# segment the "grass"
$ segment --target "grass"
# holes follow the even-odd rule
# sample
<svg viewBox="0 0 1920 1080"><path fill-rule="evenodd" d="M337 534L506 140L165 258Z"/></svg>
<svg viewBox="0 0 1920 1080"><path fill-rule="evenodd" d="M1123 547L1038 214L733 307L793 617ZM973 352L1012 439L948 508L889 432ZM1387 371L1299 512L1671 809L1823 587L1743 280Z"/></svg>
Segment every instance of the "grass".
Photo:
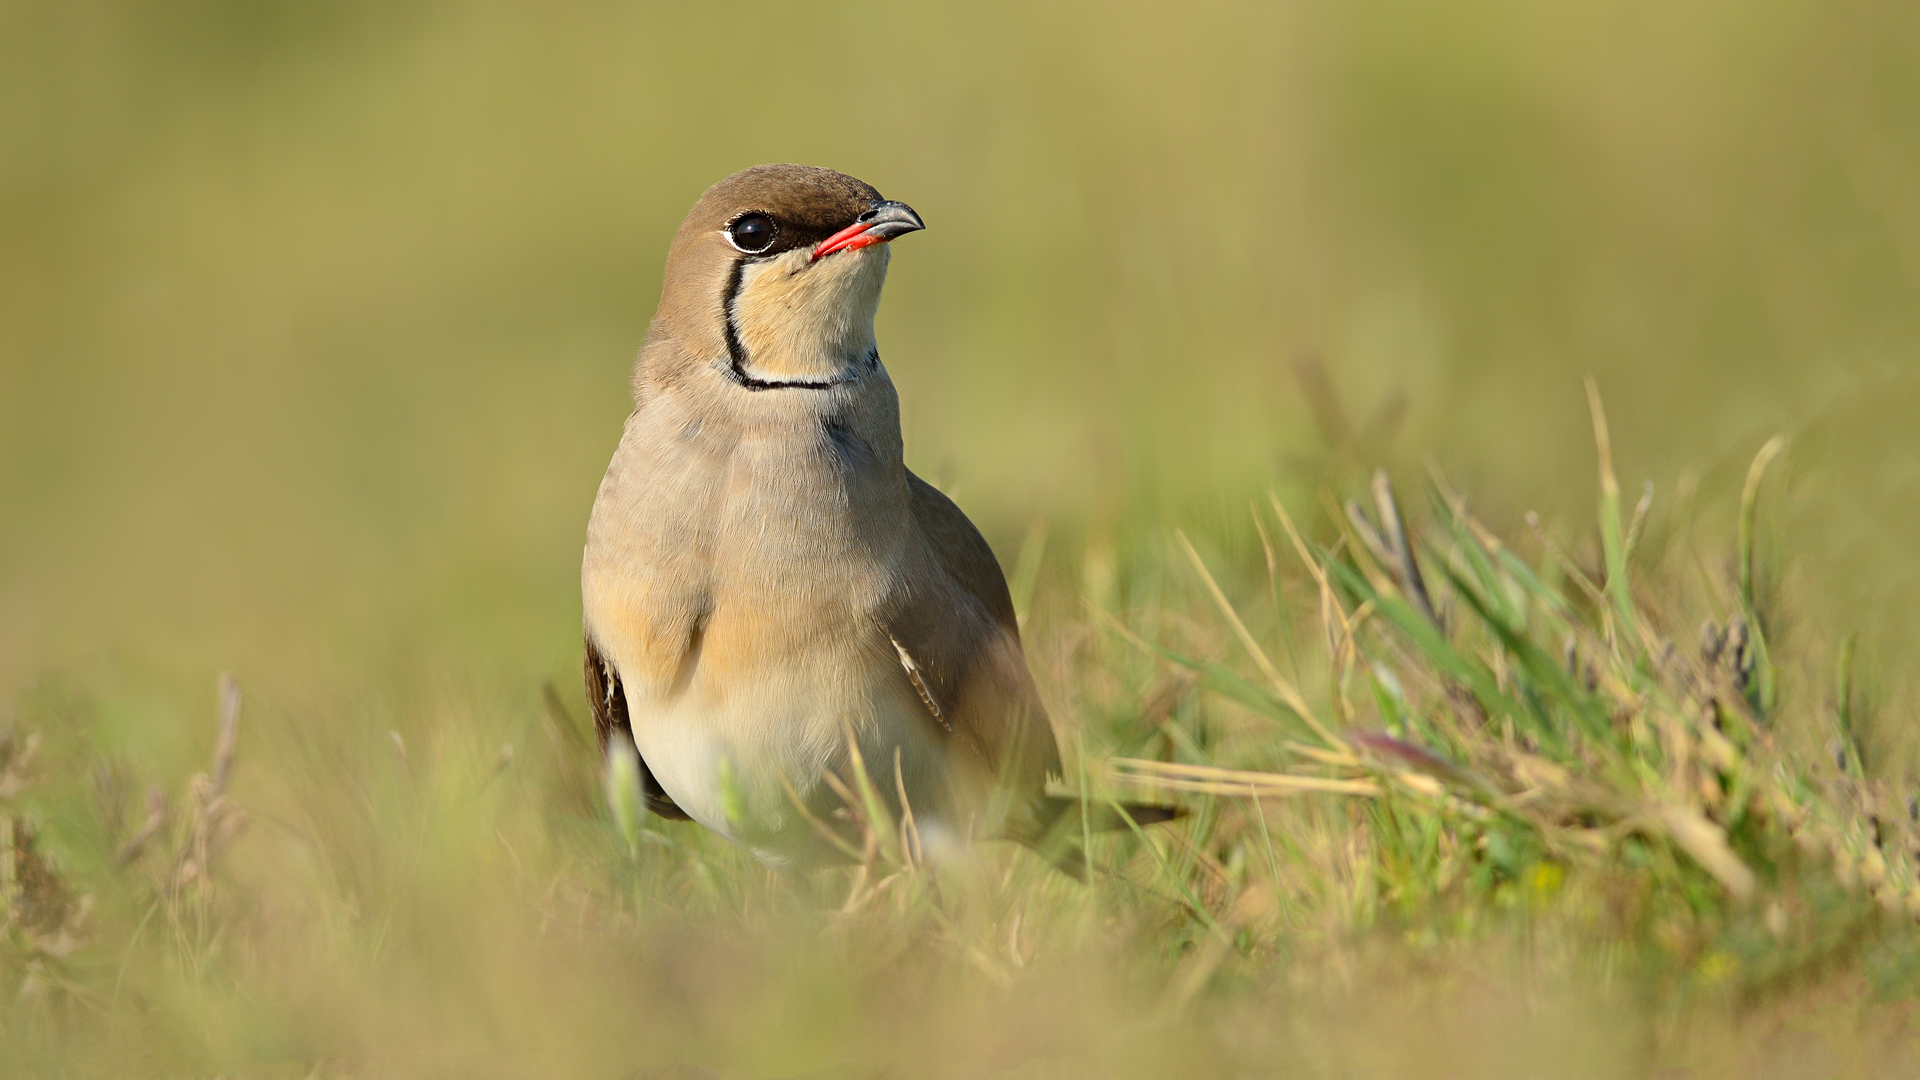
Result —
<svg viewBox="0 0 1920 1080"><path fill-rule="evenodd" d="M85 681L42 683L0 746L0 813L6 838L3 1069L19 1075L474 1076L1511 1076L1766 1075L1796 1054L1839 1054L1859 1070L1915 1050L1902 1003L1920 983L1914 802L1864 750L1852 643L1825 657L1778 648L1755 531L1777 440L1756 456L1742 493L1730 575L1688 574L1650 551L1660 507L1623 507L1598 394L1590 395L1601 472L1596 537L1496 536L1438 474L1412 516L1384 472L1307 518L1276 495L1254 510L1266 574L1223 578L1184 534L1161 565L1125 567L1144 603L1029 628L1071 762L1064 786L1095 798L1174 797L1190 810L1178 824L1089 837L1097 870L1083 885L1011 845L986 845L964 864L926 866L907 821L888 821L870 786L891 781L883 764L846 778L846 814L865 839L850 868L782 878L695 826L644 817L628 761L597 762L575 689L547 687L530 710L488 712L456 696L392 728L355 709L253 731L237 683L223 680L205 769L174 785L102 739Z"/></svg>

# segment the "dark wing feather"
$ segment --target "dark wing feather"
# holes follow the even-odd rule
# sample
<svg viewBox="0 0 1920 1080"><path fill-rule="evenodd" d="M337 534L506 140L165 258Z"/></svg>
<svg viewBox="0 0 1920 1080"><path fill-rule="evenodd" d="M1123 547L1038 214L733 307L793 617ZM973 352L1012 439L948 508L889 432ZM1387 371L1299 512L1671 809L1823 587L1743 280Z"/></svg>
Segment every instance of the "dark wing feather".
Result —
<svg viewBox="0 0 1920 1080"><path fill-rule="evenodd" d="M911 511L950 588L918 589L887 628L908 675L934 720L977 748L1004 784L1025 797L1003 826L1003 836L1029 845L1070 875L1085 877L1086 854L1078 849L1082 832L1125 827L1127 817L1137 826L1172 820L1181 814L1175 807L1126 803L1124 817L1109 807L1084 807L1078 800L1046 795L1046 781L1061 774L1059 749L1025 660L1010 591L989 545L960 509L941 492L909 473Z"/></svg>
<svg viewBox="0 0 1920 1080"><path fill-rule="evenodd" d="M603 760L610 742L616 737L632 743L627 703L618 674L603 660L590 637L585 643L585 659L584 668L586 691L593 717L598 746ZM644 800L649 810L660 817L677 820L691 820L690 816L673 801L655 779L643 758L639 758L639 771Z"/></svg>
<svg viewBox="0 0 1920 1080"><path fill-rule="evenodd" d="M1049 775L1058 775L1061 767L1057 744L1024 658L1011 594L992 549L964 513L945 495L909 472L910 508L915 521L945 579L941 587L916 589L887 627L897 648L917 663L916 687L941 707L935 719L974 746L1005 783L1040 794Z"/></svg>
<svg viewBox="0 0 1920 1080"><path fill-rule="evenodd" d="M1016 613L1005 577L991 548L978 530L953 501L940 491L909 471L910 507L916 522L929 541L942 566L957 583L977 600L1000 626L1017 638L1018 628Z"/></svg>

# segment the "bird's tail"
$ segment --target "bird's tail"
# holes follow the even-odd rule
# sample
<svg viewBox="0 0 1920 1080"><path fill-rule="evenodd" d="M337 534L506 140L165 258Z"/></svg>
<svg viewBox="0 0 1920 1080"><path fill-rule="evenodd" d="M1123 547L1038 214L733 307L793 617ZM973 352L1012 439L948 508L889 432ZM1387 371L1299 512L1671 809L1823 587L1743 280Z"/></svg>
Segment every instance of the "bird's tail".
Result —
<svg viewBox="0 0 1920 1080"><path fill-rule="evenodd" d="M1184 815L1184 808L1166 805L1124 802L1089 802L1074 798L1047 795L1034 808L1025 828L1016 831L1011 838L1029 847L1055 867L1077 880L1087 880L1088 858L1083 840L1091 833L1129 829L1129 825L1142 827L1174 820Z"/></svg>
<svg viewBox="0 0 1920 1080"><path fill-rule="evenodd" d="M1184 810L1176 806L1127 802L1088 802L1073 797L1043 796L1036 815L1047 831L1056 832L1066 829L1076 834L1083 832L1103 832L1129 828L1128 819L1133 825L1144 826L1170 821L1184 815Z"/></svg>

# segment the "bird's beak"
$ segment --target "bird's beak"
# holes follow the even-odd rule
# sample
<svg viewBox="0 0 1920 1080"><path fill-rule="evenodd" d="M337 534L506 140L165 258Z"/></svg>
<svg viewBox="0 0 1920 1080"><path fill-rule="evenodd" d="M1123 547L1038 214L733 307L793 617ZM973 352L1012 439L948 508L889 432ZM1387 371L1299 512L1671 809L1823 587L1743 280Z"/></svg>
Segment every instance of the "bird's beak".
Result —
<svg viewBox="0 0 1920 1080"><path fill-rule="evenodd" d="M876 204L856 219L854 223L834 234L816 246L812 253L812 259L817 260L836 251L858 249L889 241L899 236L926 228L924 223L912 208L901 202L887 201Z"/></svg>

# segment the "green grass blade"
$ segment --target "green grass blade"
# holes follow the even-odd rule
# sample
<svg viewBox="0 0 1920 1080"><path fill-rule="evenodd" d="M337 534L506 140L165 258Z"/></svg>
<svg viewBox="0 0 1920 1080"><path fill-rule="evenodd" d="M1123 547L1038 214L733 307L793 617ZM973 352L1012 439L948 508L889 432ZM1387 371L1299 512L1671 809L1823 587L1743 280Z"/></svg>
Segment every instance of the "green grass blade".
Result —
<svg viewBox="0 0 1920 1080"><path fill-rule="evenodd" d="M1777 698L1776 674L1764 628L1765 621L1756 607L1755 567L1756 559L1755 529L1758 499L1762 482L1769 467L1786 450L1787 442L1783 436L1775 436L1765 443L1750 465L1742 493L1738 526L1738 544L1739 602L1748 627L1754 660L1752 676L1748 686L1748 699L1757 716L1765 718L1772 714Z"/></svg>
<svg viewBox="0 0 1920 1080"><path fill-rule="evenodd" d="M1117 627L1130 642L1168 662L1198 675L1201 687L1239 702L1257 713L1285 724L1300 737L1321 741L1320 727L1298 714L1295 709L1272 693L1248 681L1218 662L1199 660L1148 641L1121 627Z"/></svg>
<svg viewBox="0 0 1920 1080"><path fill-rule="evenodd" d="M1532 680L1545 691L1546 700L1563 704L1576 720L1581 730L1587 737L1607 743L1613 742L1612 731L1604 709L1596 699L1534 641L1517 628L1503 622L1487 602L1465 581L1448 567L1448 576L1458 595L1473 609ZM1561 733L1553 727L1550 715L1541 715L1547 731L1558 739Z"/></svg>
<svg viewBox="0 0 1920 1080"><path fill-rule="evenodd" d="M1327 559L1325 565L1342 586L1361 602L1371 602L1379 616L1391 624L1440 671L1468 688L1489 715L1512 715L1524 721L1524 709L1501 691L1492 672L1483 665L1463 655L1450 644L1429 621L1404 600L1378 593L1358 571L1340 561Z"/></svg>

